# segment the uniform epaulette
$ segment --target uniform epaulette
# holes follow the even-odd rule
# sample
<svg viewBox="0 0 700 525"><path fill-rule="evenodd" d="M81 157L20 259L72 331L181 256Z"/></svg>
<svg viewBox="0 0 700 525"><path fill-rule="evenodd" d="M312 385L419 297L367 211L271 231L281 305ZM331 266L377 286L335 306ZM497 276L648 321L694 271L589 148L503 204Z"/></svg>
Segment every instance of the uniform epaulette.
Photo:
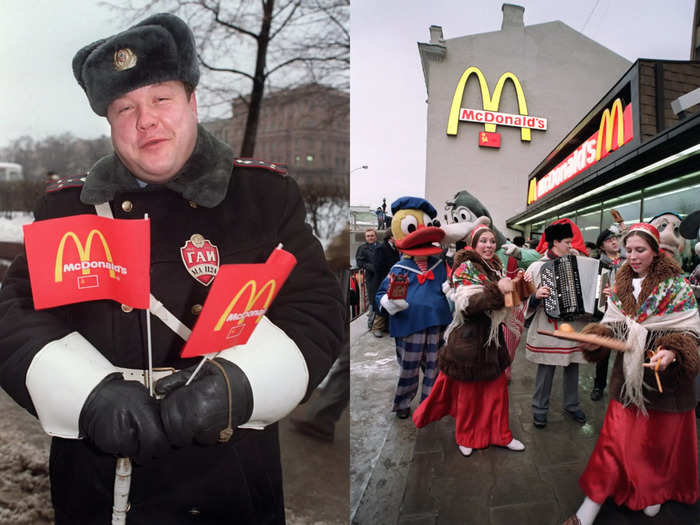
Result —
<svg viewBox="0 0 700 525"><path fill-rule="evenodd" d="M279 174L283 176L287 176L287 166L283 164L275 163L270 163L262 161L256 159L246 158L235 158L233 161L233 165L236 167L246 167L263 168L267 170L272 171Z"/></svg>
<svg viewBox="0 0 700 525"><path fill-rule="evenodd" d="M77 187L81 187L84 185L87 175L83 174L84 175L78 175L67 177L62 178L52 182L46 186L46 193L52 193L66 188Z"/></svg>

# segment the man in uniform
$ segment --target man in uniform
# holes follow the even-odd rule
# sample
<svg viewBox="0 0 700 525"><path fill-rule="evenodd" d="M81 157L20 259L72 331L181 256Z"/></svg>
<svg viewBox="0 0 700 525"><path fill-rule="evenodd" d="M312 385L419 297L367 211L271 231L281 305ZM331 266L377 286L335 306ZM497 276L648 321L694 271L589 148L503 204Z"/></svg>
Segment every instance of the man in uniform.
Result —
<svg viewBox="0 0 700 525"><path fill-rule="evenodd" d="M151 291L153 366L175 369L154 384L160 399L150 397L142 379L147 363L146 312L110 301L96 301L34 311L25 256L16 258L0 290L0 384L20 405L36 416L52 439L50 463L51 487L57 525L110 523L116 457L132 457L134 464L127 518L128 525L163 523L285 523L277 423L311 392L325 375L341 346L346 318L338 284L328 269L321 247L305 223L305 208L297 186L280 166L235 159L232 151L197 124L197 105L194 91L199 77L193 33L178 17L159 13L124 31L80 49L73 61L73 72L95 112L109 120L115 153L98 161L86 177L67 178L51 185L35 211L36 221L85 213L139 220L147 213L151 224ZM198 360L179 358L188 329L193 327L218 267L214 264L207 278L190 269L180 248L217 251L221 263L261 263L280 242L297 258L297 265L246 345L224 350L201 370L189 386L184 384ZM220 430L234 428L230 440Z"/></svg>

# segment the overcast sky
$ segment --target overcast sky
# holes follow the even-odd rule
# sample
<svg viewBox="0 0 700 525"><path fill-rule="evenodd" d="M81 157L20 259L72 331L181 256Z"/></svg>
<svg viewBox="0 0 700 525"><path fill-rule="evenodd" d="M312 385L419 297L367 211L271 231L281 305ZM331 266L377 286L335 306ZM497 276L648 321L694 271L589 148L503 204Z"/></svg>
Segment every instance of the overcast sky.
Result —
<svg viewBox="0 0 700 525"><path fill-rule="evenodd" d="M55 134L70 132L78 137L93 138L110 132L105 120L91 112L84 93L73 77L71 66L73 55L83 46L125 28L124 22L117 19L111 11L94 1L81 0L0 0L0 69L2 73L0 105L0 147L6 146L10 140L26 135L39 139Z"/></svg>
<svg viewBox="0 0 700 525"><path fill-rule="evenodd" d="M389 205L396 198L403 195L425 196L426 91L416 42L429 42L429 25L441 25L445 39L500 30L502 18L502 1L490 0L473 1L433 0L352 0L351 69L351 204L377 207L385 196ZM525 26L559 20L632 62L638 58L689 59L694 0L524 0L510 2L524 7Z"/></svg>

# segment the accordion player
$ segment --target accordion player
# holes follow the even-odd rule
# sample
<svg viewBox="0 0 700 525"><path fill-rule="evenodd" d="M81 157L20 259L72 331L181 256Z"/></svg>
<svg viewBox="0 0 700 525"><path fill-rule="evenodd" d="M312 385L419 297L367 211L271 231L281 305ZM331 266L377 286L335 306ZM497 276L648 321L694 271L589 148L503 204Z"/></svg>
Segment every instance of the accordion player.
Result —
<svg viewBox="0 0 700 525"><path fill-rule="evenodd" d="M605 278L601 279L601 266L598 260L587 257L572 255L565 255L547 262L542 265L540 274L541 286L548 286L551 295L543 299L544 310L548 317L559 320L591 320L597 317L605 310L605 299L601 292Z"/></svg>

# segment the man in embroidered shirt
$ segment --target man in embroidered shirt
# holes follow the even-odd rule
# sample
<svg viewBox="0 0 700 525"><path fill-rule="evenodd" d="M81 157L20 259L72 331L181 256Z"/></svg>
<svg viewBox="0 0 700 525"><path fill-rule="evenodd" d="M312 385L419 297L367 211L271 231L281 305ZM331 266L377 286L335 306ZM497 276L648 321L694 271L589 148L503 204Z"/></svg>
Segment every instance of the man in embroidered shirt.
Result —
<svg viewBox="0 0 700 525"><path fill-rule="evenodd" d="M276 421L288 414L322 380L342 344L345 310L337 282L327 268L320 245L304 222L305 211L298 187L278 165L235 159L231 150L198 125L195 89L199 76L194 39L190 29L175 15L157 14L120 33L83 47L74 57L73 72L94 111L109 121L115 153L98 161L87 176L51 185L35 212L36 220L90 213L127 219L151 217L151 289L153 366L182 370L157 381L154 388L163 399L152 399L143 384L141 371L147 366L145 312L109 301L82 303L41 311L33 310L26 260L20 256L13 264L0 291L0 384L19 404L38 417L45 431L52 435L51 484L56 524L110 523L116 457L131 457L135 462L127 523L284 523L284 508ZM195 362L179 357L187 331L192 328L219 266L213 264L212 277L202 280L191 274L181 250L191 242L217 251L221 263L262 263L278 243L295 255L298 264L246 345L222 351L185 387ZM230 419L234 432L231 441L220 435Z"/></svg>
<svg viewBox="0 0 700 525"><path fill-rule="evenodd" d="M534 298L530 299L526 313L526 319L535 316L528 330L526 349L526 358L538 365L532 402L533 412L533 423L535 427L541 428L546 426L549 401L555 366L563 366L563 403L565 412L579 423L583 424L586 420L584 412L579 408L578 383L578 363L585 362L579 343L539 334L537 329L556 330L556 321L552 320L546 315L542 301L553 292L541 283L541 269L543 264L558 257L569 255L574 234L571 225L567 223L556 223L546 227L544 236L549 248L542 259L531 264L526 272L526 278L535 284L537 289ZM586 323L581 321L571 321L571 325L578 332Z"/></svg>

